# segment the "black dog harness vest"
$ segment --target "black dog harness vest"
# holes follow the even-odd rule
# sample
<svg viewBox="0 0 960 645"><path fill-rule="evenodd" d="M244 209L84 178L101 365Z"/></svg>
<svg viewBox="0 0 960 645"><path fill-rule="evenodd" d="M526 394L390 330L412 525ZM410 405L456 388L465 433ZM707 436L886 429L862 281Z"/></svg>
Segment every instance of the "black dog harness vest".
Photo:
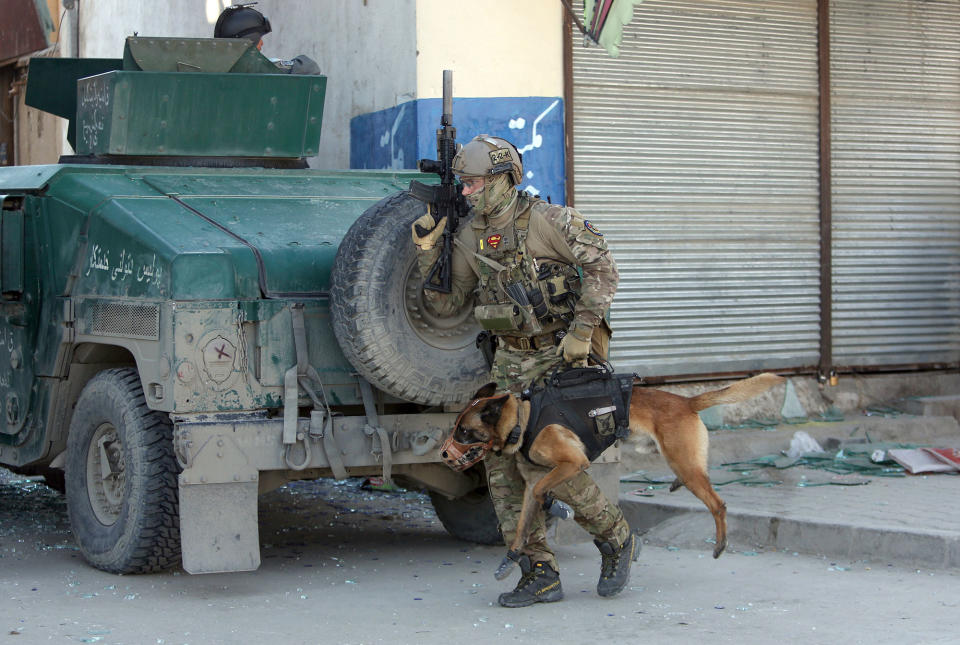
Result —
<svg viewBox="0 0 960 645"><path fill-rule="evenodd" d="M531 402L530 415L520 451L528 460L530 447L542 429L552 423L560 424L572 430L582 441L587 457L591 462L618 439L629 435L629 409L635 375L615 375L609 367L571 368L562 372L554 372L543 385L526 390L522 396Z"/></svg>

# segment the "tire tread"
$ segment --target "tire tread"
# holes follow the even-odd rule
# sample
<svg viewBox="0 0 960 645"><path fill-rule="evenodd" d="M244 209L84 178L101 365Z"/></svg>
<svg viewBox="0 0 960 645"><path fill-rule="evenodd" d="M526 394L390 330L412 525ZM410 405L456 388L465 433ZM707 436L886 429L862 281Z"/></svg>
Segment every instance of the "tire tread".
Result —
<svg viewBox="0 0 960 645"><path fill-rule="evenodd" d="M100 372L85 387L75 410L68 439L67 479L68 483L68 507L72 526L84 557L95 567L113 573L147 573L163 571L180 563L180 541L177 473L179 469L173 450L171 421L166 413L152 410L147 407L139 375L134 368L114 368ZM127 480L125 492L129 494L118 522L127 522L123 535L128 541L111 549L96 551L92 550L89 543L99 524L95 517L87 516L85 476L85 446L80 445L84 424L99 423L104 408L112 406L126 427L122 438L125 453L129 460L132 441L140 452L141 471L139 486ZM132 464L127 463L127 478L133 473ZM82 482L81 490L70 490Z"/></svg>
<svg viewBox="0 0 960 645"><path fill-rule="evenodd" d="M426 360L415 352L397 351L398 338L393 338L383 320L386 315L405 315L401 312L376 310L378 302L374 296L397 288L396 266L383 258L401 244L409 244L409 223L424 212L424 206L405 192L399 192L380 201L358 218L340 244L334 263L331 280L331 316L335 335L345 356L361 375L380 389L407 400L428 405L463 402L487 380L487 370L478 351L472 348L445 352L422 344L423 352L431 352L434 358ZM406 336L413 338L415 333L409 329Z"/></svg>

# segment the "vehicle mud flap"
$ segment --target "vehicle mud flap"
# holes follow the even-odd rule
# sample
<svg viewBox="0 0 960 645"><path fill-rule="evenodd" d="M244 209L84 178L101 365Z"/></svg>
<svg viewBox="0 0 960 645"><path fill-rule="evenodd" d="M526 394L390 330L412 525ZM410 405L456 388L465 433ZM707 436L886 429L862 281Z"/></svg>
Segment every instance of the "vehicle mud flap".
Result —
<svg viewBox="0 0 960 645"><path fill-rule="evenodd" d="M180 523L183 569L192 574L257 570L260 564L258 517L258 472L249 462L245 455L229 435L217 435L210 438L193 456L188 465L179 476Z"/></svg>

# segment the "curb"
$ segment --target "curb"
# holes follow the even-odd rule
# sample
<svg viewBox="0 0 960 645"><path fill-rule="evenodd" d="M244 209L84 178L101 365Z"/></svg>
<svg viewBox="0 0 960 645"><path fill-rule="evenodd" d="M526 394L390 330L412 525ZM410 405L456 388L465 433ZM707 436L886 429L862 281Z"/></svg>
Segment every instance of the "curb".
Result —
<svg viewBox="0 0 960 645"><path fill-rule="evenodd" d="M735 546L743 550L758 547L816 555L847 560L883 561L935 569L960 569L960 533L918 529L914 530L882 528L832 522L821 522L807 518L783 518L767 513L728 509L728 551ZM713 519L705 509L641 501L622 494L619 501L625 516L633 529L642 535L647 543L664 546L672 545L709 550L708 545L701 540L702 547L690 541L688 535L703 535L713 531Z"/></svg>
<svg viewBox="0 0 960 645"><path fill-rule="evenodd" d="M726 496L721 488L718 492L727 499L728 551L740 550L749 554L758 547L825 556L838 559L893 563L935 569L960 569L960 530L952 530L958 525L939 521L930 510L910 505L923 490L907 478L873 484L862 498L842 491L843 487L828 486L820 489L816 500L795 501L792 496L799 493L789 486L764 492L744 486ZM857 439L868 435L872 441L890 441L907 443L960 445L960 425L953 416L901 416L893 418L866 417L840 422L779 426L775 430L717 431L710 433L710 466L777 453L787 448L794 433L801 430L822 442L828 438ZM618 502L631 525L649 544L711 550L704 538L713 535L714 521L702 503L686 491L643 498L630 493L637 484L622 482ZM669 469L658 454L627 456L623 473L639 470L658 475L669 475ZM951 513L957 482L948 475L944 479L930 480L931 494L947 513ZM898 502L909 508L909 520L902 521L891 515Z"/></svg>

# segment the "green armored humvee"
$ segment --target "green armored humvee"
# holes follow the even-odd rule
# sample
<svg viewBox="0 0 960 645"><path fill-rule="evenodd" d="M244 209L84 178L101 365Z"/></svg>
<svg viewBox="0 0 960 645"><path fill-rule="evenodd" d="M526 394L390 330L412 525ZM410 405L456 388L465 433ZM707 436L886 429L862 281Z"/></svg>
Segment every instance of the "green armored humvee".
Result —
<svg viewBox="0 0 960 645"><path fill-rule="evenodd" d="M29 71L28 104L70 119L69 139L77 153L55 165L0 168L0 383L0 464L22 473L42 473L65 488L72 530L84 556L94 567L120 573L155 571L181 563L191 573L250 570L258 567L257 495L294 479L378 475L430 491L441 520L454 535L493 544L500 538L481 472L455 473L440 463L435 448L461 405L487 377L470 311L439 320L424 309L409 233L410 222L425 211L406 191L413 171L310 171L302 159L315 153L321 130L326 77L282 75L245 40L138 38L128 39L123 59L33 59Z"/></svg>

